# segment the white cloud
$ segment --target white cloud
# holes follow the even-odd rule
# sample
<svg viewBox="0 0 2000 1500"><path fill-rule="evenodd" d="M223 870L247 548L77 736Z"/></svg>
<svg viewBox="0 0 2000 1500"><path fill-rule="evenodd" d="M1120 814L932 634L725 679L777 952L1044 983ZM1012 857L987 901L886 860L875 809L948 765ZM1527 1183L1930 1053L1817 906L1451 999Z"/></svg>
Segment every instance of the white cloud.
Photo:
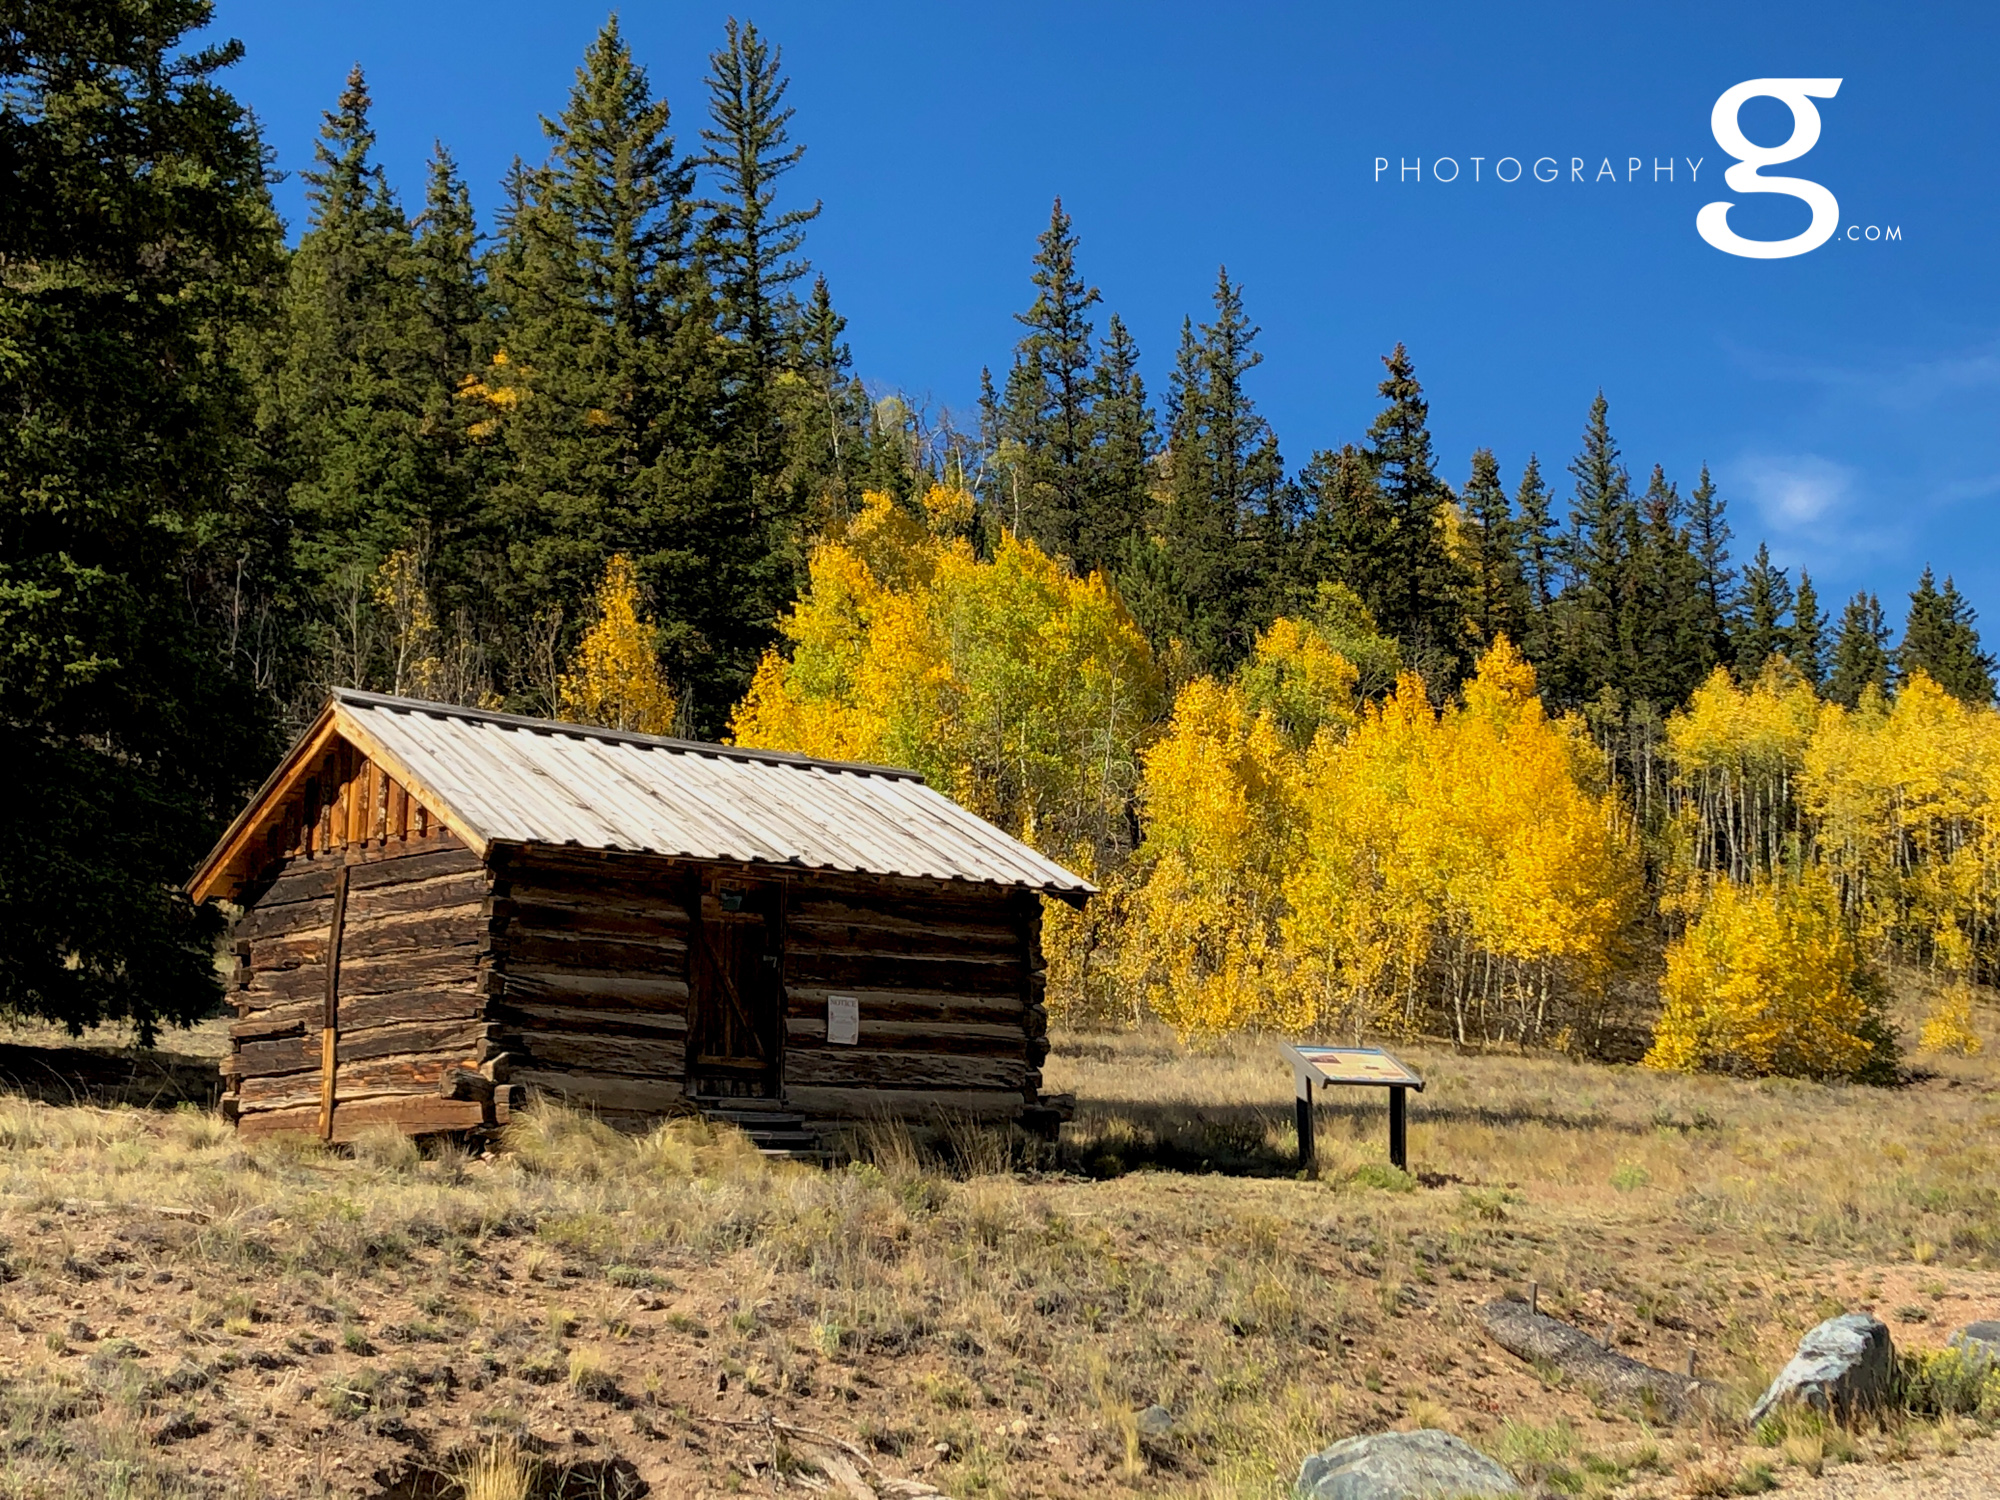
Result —
<svg viewBox="0 0 2000 1500"><path fill-rule="evenodd" d="M1815 454L1751 455L1733 465L1735 482L1748 496L1768 525L1778 531L1792 532L1814 530L1837 519L1845 509L1854 485L1855 470Z"/></svg>

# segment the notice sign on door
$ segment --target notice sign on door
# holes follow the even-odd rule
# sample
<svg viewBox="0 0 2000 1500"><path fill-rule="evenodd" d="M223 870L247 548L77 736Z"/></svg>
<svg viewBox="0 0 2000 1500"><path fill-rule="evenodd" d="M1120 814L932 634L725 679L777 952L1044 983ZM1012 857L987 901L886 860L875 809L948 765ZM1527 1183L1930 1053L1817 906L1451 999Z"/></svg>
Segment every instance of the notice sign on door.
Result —
<svg viewBox="0 0 2000 1500"><path fill-rule="evenodd" d="M852 1046L858 1044L859 1026L859 1013L858 998L850 995L829 994L827 998L826 1032L828 1044Z"/></svg>

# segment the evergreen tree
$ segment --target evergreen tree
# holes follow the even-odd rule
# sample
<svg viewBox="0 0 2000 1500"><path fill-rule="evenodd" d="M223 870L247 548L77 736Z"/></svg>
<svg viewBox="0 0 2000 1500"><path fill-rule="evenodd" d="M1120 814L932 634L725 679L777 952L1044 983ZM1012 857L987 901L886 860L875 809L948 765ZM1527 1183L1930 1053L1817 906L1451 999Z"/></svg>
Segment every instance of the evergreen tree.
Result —
<svg viewBox="0 0 2000 1500"><path fill-rule="evenodd" d="M800 380L780 387L787 395L782 418L791 448L787 466L795 481L813 491L821 506L820 527L851 513L860 495L852 480L866 440L871 406L852 373L851 353L843 337L847 321L835 311L824 275L816 276L810 298L794 323L793 342L786 359Z"/></svg>
<svg viewBox="0 0 2000 1500"><path fill-rule="evenodd" d="M1656 464L1637 512L1639 527L1630 550L1633 576L1621 631L1627 691L1632 700L1646 702L1660 715L1681 704L1717 664L1707 626L1708 601L1703 583L1702 566L1683 521L1679 493Z"/></svg>
<svg viewBox="0 0 2000 1500"><path fill-rule="evenodd" d="M1792 664L1815 690L1822 686L1827 672L1825 636L1827 616L1818 606L1816 590L1803 567L1792 608L1793 623L1786 637L1785 651Z"/></svg>
<svg viewBox="0 0 2000 1500"><path fill-rule="evenodd" d="M564 113L543 125L552 145L546 164L528 174L500 257L506 358L484 383L495 436L507 449L507 472L494 497L510 548L505 581L513 691L526 705L546 709L554 700L560 660L566 657L609 557L628 555L654 611L684 720L695 732L718 733L790 596L795 558L781 546L782 521L759 482L763 459L745 452L744 432L762 430L743 410L759 389L748 343L715 336L722 317L691 243L693 166L676 151L667 103L653 96L613 17L590 45ZM562 622L550 646L549 620Z"/></svg>
<svg viewBox="0 0 2000 1500"><path fill-rule="evenodd" d="M218 913L191 908L180 883L269 765L275 752L261 697L230 637L243 567L271 559L261 517L237 508L251 414L238 360L276 287L281 249L254 122L216 77L241 49L200 39L213 14L201 0L38 0L9 5L0 37L0 479L0 764L7 768L7 812L0 815L0 1009L83 1027L122 1016L149 1041L160 1022L190 1023L216 1007Z"/></svg>
<svg viewBox="0 0 2000 1500"><path fill-rule="evenodd" d="M1526 612L1521 648L1525 657L1541 671L1546 668L1556 651L1555 607L1563 585L1561 570L1562 549L1552 513L1552 497L1541 475L1537 455L1530 454L1516 492L1514 507Z"/></svg>
<svg viewBox="0 0 2000 1500"><path fill-rule="evenodd" d="M707 148L698 163L715 174L723 195L700 205L709 214L707 247L715 258L724 321L746 345L754 368L766 379L780 367L788 339L788 289L807 272L806 262L792 259L803 246L805 229L822 211L818 201L809 209L776 210L776 185L804 156L805 146L791 144L787 128L796 111L783 102L790 83L781 69L781 50L770 46L750 22L726 21L724 47L711 55L711 72L707 80L711 126L701 132Z"/></svg>
<svg viewBox="0 0 2000 1500"><path fill-rule="evenodd" d="M422 431L426 400L422 317L411 229L372 154L375 140L364 74L355 66L334 110L324 115L313 168L302 174L307 185L308 224L290 264L266 432L294 477L289 496L297 518L298 572L308 583L320 654L313 689L330 682L370 686L381 641L372 603L376 571L389 553L404 545L429 508Z"/></svg>
<svg viewBox="0 0 2000 1500"><path fill-rule="evenodd" d="M468 192L450 154L438 142L429 169L424 212L416 223L411 260L418 317L407 334L414 346L411 377L417 388L418 542L442 616L454 620L462 647L478 634L490 597L496 543L484 523L484 495L497 476L489 454L471 433L480 413L459 394L492 354L493 317L478 253L479 236ZM483 672L435 687L453 697L475 702L490 685Z"/></svg>
<svg viewBox="0 0 2000 1500"><path fill-rule="evenodd" d="M1894 658L1889 646L1890 634L1877 596L1869 592L1857 592L1846 604L1832 652L1832 664L1826 687L1826 698L1851 709L1857 706L1866 690L1871 687L1885 695L1890 691Z"/></svg>
<svg viewBox="0 0 2000 1500"><path fill-rule="evenodd" d="M1470 619L1482 648L1502 636L1518 643L1523 638L1528 612L1528 588L1523 573L1517 524L1492 451L1482 448L1473 454L1470 478L1462 494L1471 577L1468 593Z"/></svg>
<svg viewBox="0 0 2000 1500"><path fill-rule="evenodd" d="M1728 634L1736 603L1736 572L1730 565L1728 545L1733 535L1726 518L1726 505L1718 495L1708 468L1704 462L1698 482L1689 499L1688 530L1693 551L1699 565L1712 658L1719 662L1729 655Z"/></svg>
<svg viewBox="0 0 2000 1500"><path fill-rule="evenodd" d="M1350 442L1339 449L1315 452L1297 477L1305 508L1298 548L1300 575L1310 584L1337 583L1351 591L1374 617L1390 604L1392 547L1386 508L1368 451Z"/></svg>
<svg viewBox="0 0 2000 1500"><path fill-rule="evenodd" d="M1982 650L1973 611L1948 576L1943 591L1937 590L1932 570L1927 566L1910 598L1911 605L1896 659L1899 681L1907 682L1918 670L1924 672L1948 692L1967 703L1983 706L1991 703L1994 693L1994 658Z"/></svg>
<svg viewBox="0 0 2000 1500"><path fill-rule="evenodd" d="M1739 625L1735 641L1735 670L1745 682L1755 679L1771 655L1784 652L1791 643L1791 632L1784 623L1794 604L1792 588L1784 570L1772 564L1766 544L1760 544L1752 564L1744 570Z"/></svg>
<svg viewBox="0 0 2000 1500"><path fill-rule="evenodd" d="M1077 564L1083 571L1114 568L1141 532L1152 506L1153 461L1157 445L1157 425L1139 369L1139 351L1120 317L1112 314L1090 385L1094 449L1087 503L1079 518Z"/></svg>
<svg viewBox="0 0 2000 1500"><path fill-rule="evenodd" d="M1388 373L1377 389L1388 404L1372 422L1368 435L1370 460L1382 498L1388 575L1378 589L1387 607L1376 615L1380 628L1402 641L1406 657L1421 668L1453 676L1462 664L1460 581L1441 526L1444 509L1452 500L1448 487L1435 475L1427 404L1404 345L1400 343L1383 361Z"/></svg>
<svg viewBox="0 0 2000 1500"><path fill-rule="evenodd" d="M1200 670L1226 673L1245 654L1260 624L1253 592L1258 576L1253 549L1262 523L1282 504L1283 470L1276 439L1244 389L1244 376L1262 360L1252 348L1257 331L1244 314L1240 287L1229 282L1225 268L1218 273L1214 321L1195 329L1186 322L1168 395L1168 496L1161 520L1167 574L1172 580L1173 613L1162 625L1183 639Z"/></svg>
<svg viewBox="0 0 2000 1500"><path fill-rule="evenodd" d="M1092 324L1087 313L1101 300L1098 290L1083 283L1076 266L1077 237L1058 197L1033 259L1034 303L1016 319L1029 330L1017 347L998 413L996 480L1006 509L1019 515L1021 528L1047 551L1088 566L1102 559L1080 557L1080 538L1093 487Z"/></svg>
<svg viewBox="0 0 2000 1500"><path fill-rule="evenodd" d="M1559 698L1576 703L1596 700L1605 688L1622 693L1621 670L1628 658L1620 632L1629 618L1626 605L1631 578L1631 545L1639 527L1628 475L1608 424L1608 402L1600 390L1591 405L1582 449L1568 468L1575 481L1569 529L1563 539L1563 563L1568 583L1559 611L1555 673Z"/></svg>

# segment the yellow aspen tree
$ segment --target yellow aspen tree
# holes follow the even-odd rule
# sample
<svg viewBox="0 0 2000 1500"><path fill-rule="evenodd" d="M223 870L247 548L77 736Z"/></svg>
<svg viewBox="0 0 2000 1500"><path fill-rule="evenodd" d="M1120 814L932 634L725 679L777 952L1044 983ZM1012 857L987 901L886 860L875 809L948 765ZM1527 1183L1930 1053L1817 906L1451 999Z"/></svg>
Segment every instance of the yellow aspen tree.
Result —
<svg viewBox="0 0 2000 1500"><path fill-rule="evenodd" d="M1880 1009L1879 986L1842 914L1837 889L1821 871L1809 870L1796 881L1759 876L1748 882L1713 880L1697 917L1667 952L1662 1011L1645 1065L1674 1072L1703 1070L1881 1081L1894 1071L1894 1045Z"/></svg>
<svg viewBox="0 0 2000 1500"><path fill-rule="evenodd" d="M675 724L676 698L658 663L656 627L640 614L638 577L631 560L620 553L609 560L597 594L597 616L571 658L569 671L560 677L557 717L564 721L653 734L670 734Z"/></svg>

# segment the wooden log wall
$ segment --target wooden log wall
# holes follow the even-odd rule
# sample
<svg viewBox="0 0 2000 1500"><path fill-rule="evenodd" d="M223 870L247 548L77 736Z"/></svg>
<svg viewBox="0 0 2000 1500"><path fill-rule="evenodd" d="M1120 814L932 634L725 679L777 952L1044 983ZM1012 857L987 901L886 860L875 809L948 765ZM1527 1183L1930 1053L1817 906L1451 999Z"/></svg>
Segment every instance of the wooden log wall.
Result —
<svg viewBox="0 0 2000 1500"><path fill-rule="evenodd" d="M1026 893L943 882L828 875L796 878L791 891L786 924L786 1099L814 1119L833 1120L952 1112L983 1117L1014 1117L1038 1096L1047 1019L1041 1007L1040 899ZM852 994L859 1003L859 1040L853 1047L826 1041L827 996Z"/></svg>
<svg viewBox="0 0 2000 1500"><path fill-rule="evenodd" d="M508 851L496 861L491 1019L500 1060L494 1076L593 1110L615 1125L637 1126L682 1106L689 999L687 867L665 859L538 848Z"/></svg>
<svg viewBox="0 0 2000 1500"><path fill-rule="evenodd" d="M732 876L778 880L785 886L783 1098L812 1118L828 1121L945 1112L1012 1118L1037 1099L1046 1051L1039 898L1026 893L923 881L731 869ZM683 1107L689 1013L689 893L699 887L696 867L656 857L535 847L496 852L490 967L491 1076L592 1109L615 1124L635 1126ZM858 1045L828 1044L825 1026L828 994L854 995L861 1015Z"/></svg>
<svg viewBox="0 0 2000 1500"><path fill-rule="evenodd" d="M371 1124L389 1123L413 1133L469 1128L483 1122L480 1102L440 1098L439 1083L449 1069L480 1067L489 1050L484 1008L491 914L489 881L482 861L387 774L337 741L271 827L272 859L262 880L239 897L247 909L233 932L238 961L224 1106L250 1138L293 1129L348 1140ZM331 1112L325 1110L329 952L335 952ZM338 947L333 942L337 883L346 871Z"/></svg>

